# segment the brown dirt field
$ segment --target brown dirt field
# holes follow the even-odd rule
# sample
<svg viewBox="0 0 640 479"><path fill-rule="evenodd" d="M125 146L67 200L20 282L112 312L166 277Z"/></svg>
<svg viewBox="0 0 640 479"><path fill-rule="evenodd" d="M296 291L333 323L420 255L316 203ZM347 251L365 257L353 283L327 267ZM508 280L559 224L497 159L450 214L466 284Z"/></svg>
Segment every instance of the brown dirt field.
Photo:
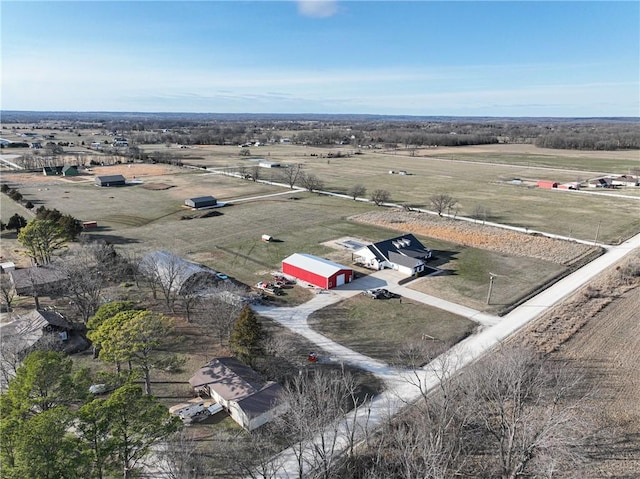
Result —
<svg viewBox="0 0 640 479"><path fill-rule="evenodd" d="M587 438L583 451L587 457L583 477L596 478L622 477L627 478L637 477L640 470L640 356L640 324L638 313L640 302L640 276L623 275L625 268L640 270L640 252L623 261L617 268L603 274L586 287L577 292L564 303L522 331L515 340L550 355L551 359L569 362L585 375L586 389L593 391L585 404L585 413L594 425L592 437Z"/></svg>
<svg viewBox="0 0 640 479"><path fill-rule="evenodd" d="M521 256L540 259L564 265L569 265L592 250L591 246L521 233L483 225L447 219L428 214L413 212L387 211L380 212L374 211L351 217L351 220L393 229L399 229L403 231L459 244L516 256Z"/></svg>
<svg viewBox="0 0 640 479"><path fill-rule="evenodd" d="M41 173L11 173L6 176L7 181L11 183L49 183L57 181L66 182L70 182L93 181L95 176L108 175L123 175L126 179L141 178L152 176L160 176L171 175L176 173L177 168L169 165L151 164L117 164L109 166L95 166L90 168L90 173L83 173L76 177L46 176Z"/></svg>
<svg viewBox="0 0 640 479"><path fill-rule="evenodd" d="M156 164L137 164L119 164L108 166L98 166L90 167L94 176L109 175L122 175L128 179L152 176L161 176L175 174L179 169L170 165Z"/></svg>

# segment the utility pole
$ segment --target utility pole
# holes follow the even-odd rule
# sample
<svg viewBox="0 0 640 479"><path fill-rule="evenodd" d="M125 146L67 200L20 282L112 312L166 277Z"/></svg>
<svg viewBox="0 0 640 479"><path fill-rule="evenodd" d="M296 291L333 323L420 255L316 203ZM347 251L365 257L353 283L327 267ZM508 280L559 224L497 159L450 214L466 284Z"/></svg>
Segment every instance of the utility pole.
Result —
<svg viewBox="0 0 640 479"><path fill-rule="evenodd" d="M597 241L599 234L601 223L601 221L599 221L597 227L596 233L594 241L594 246L597 245Z"/></svg>
<svg viewBox="0 0 640 479"><path fill-rule="evenodd" d="M490 272L490 279L488 293L486 301L486 304L489 305L490 303L491 296L493 287L494 281L496 275Z"/></svg>

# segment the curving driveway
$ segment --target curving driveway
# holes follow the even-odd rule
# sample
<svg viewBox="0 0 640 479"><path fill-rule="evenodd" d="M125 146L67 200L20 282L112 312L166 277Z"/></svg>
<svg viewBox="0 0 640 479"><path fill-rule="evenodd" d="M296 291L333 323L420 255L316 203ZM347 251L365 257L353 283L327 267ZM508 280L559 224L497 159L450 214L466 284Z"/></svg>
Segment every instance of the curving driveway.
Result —
<svg viewBox="0 0 640 479"><path fill-rule="evenodd" d="M611 267L631 252L640 247L640 233L621 245L609 247L605 254L554 284L546 290L524 303L503 317L496 317L410 290L397 284L397 273L390 271L381 271L324 294L319 294L310 301L296 308L272 308L255 306L256 312L273 319L313 342L330 354L332 359L355 365L373 373L385 381L386 390L370 402L366 408L359 408L340 420L337 426L341 433L335 451L341 451L348 447L346 440L352 427L356 428L356 437L362 438L365 431L381 425L407 405L418 399L421 393L435 387L445 371L451 374L479 359L491 349L562 301L569 295L586 284L598 274ZM372 287L383 287L421 302L465 316L484 325L478 332L456 345L444 355L419 370L400 370L353 351L332 341L311 329L307 323L307 318L311 312ZM297 476L298 462L293 451L288 449L273 459L283 465L277 474L278 478L286 479Z"/></svg>

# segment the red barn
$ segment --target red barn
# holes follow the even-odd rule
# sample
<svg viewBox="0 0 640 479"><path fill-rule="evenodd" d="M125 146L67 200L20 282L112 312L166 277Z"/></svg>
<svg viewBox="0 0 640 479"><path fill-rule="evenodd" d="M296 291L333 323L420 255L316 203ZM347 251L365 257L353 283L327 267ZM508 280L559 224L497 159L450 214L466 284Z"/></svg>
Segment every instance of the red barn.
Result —
<svg viewBox="0 0 640 479"><path fill-rule="evenodd" d="M558 187L558 183L556 182L545 180L539 180L537 184L538 188L545 188L549 189Z"/></svg>
<svg viewBox="0 0 640 479"><path fill-rule="evenodd" d="M295 253L282 261L282 272L321 288L328 289L351 282L353 278L353 270L345 266L308 254Z"/></svg>

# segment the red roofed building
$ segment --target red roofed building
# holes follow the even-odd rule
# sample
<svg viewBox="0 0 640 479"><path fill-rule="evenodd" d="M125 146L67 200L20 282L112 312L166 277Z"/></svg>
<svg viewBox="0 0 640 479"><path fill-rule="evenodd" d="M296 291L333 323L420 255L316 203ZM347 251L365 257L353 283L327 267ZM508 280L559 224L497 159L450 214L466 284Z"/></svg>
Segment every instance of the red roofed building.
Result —
<svg viewBox="0 0 640 479"><path fill-rule="evenodd" d="M345 266L309 254L295 253L282 261L282 272L289 275L323 289L330 289L351 282L354 276L353 270Z"/></svg>

